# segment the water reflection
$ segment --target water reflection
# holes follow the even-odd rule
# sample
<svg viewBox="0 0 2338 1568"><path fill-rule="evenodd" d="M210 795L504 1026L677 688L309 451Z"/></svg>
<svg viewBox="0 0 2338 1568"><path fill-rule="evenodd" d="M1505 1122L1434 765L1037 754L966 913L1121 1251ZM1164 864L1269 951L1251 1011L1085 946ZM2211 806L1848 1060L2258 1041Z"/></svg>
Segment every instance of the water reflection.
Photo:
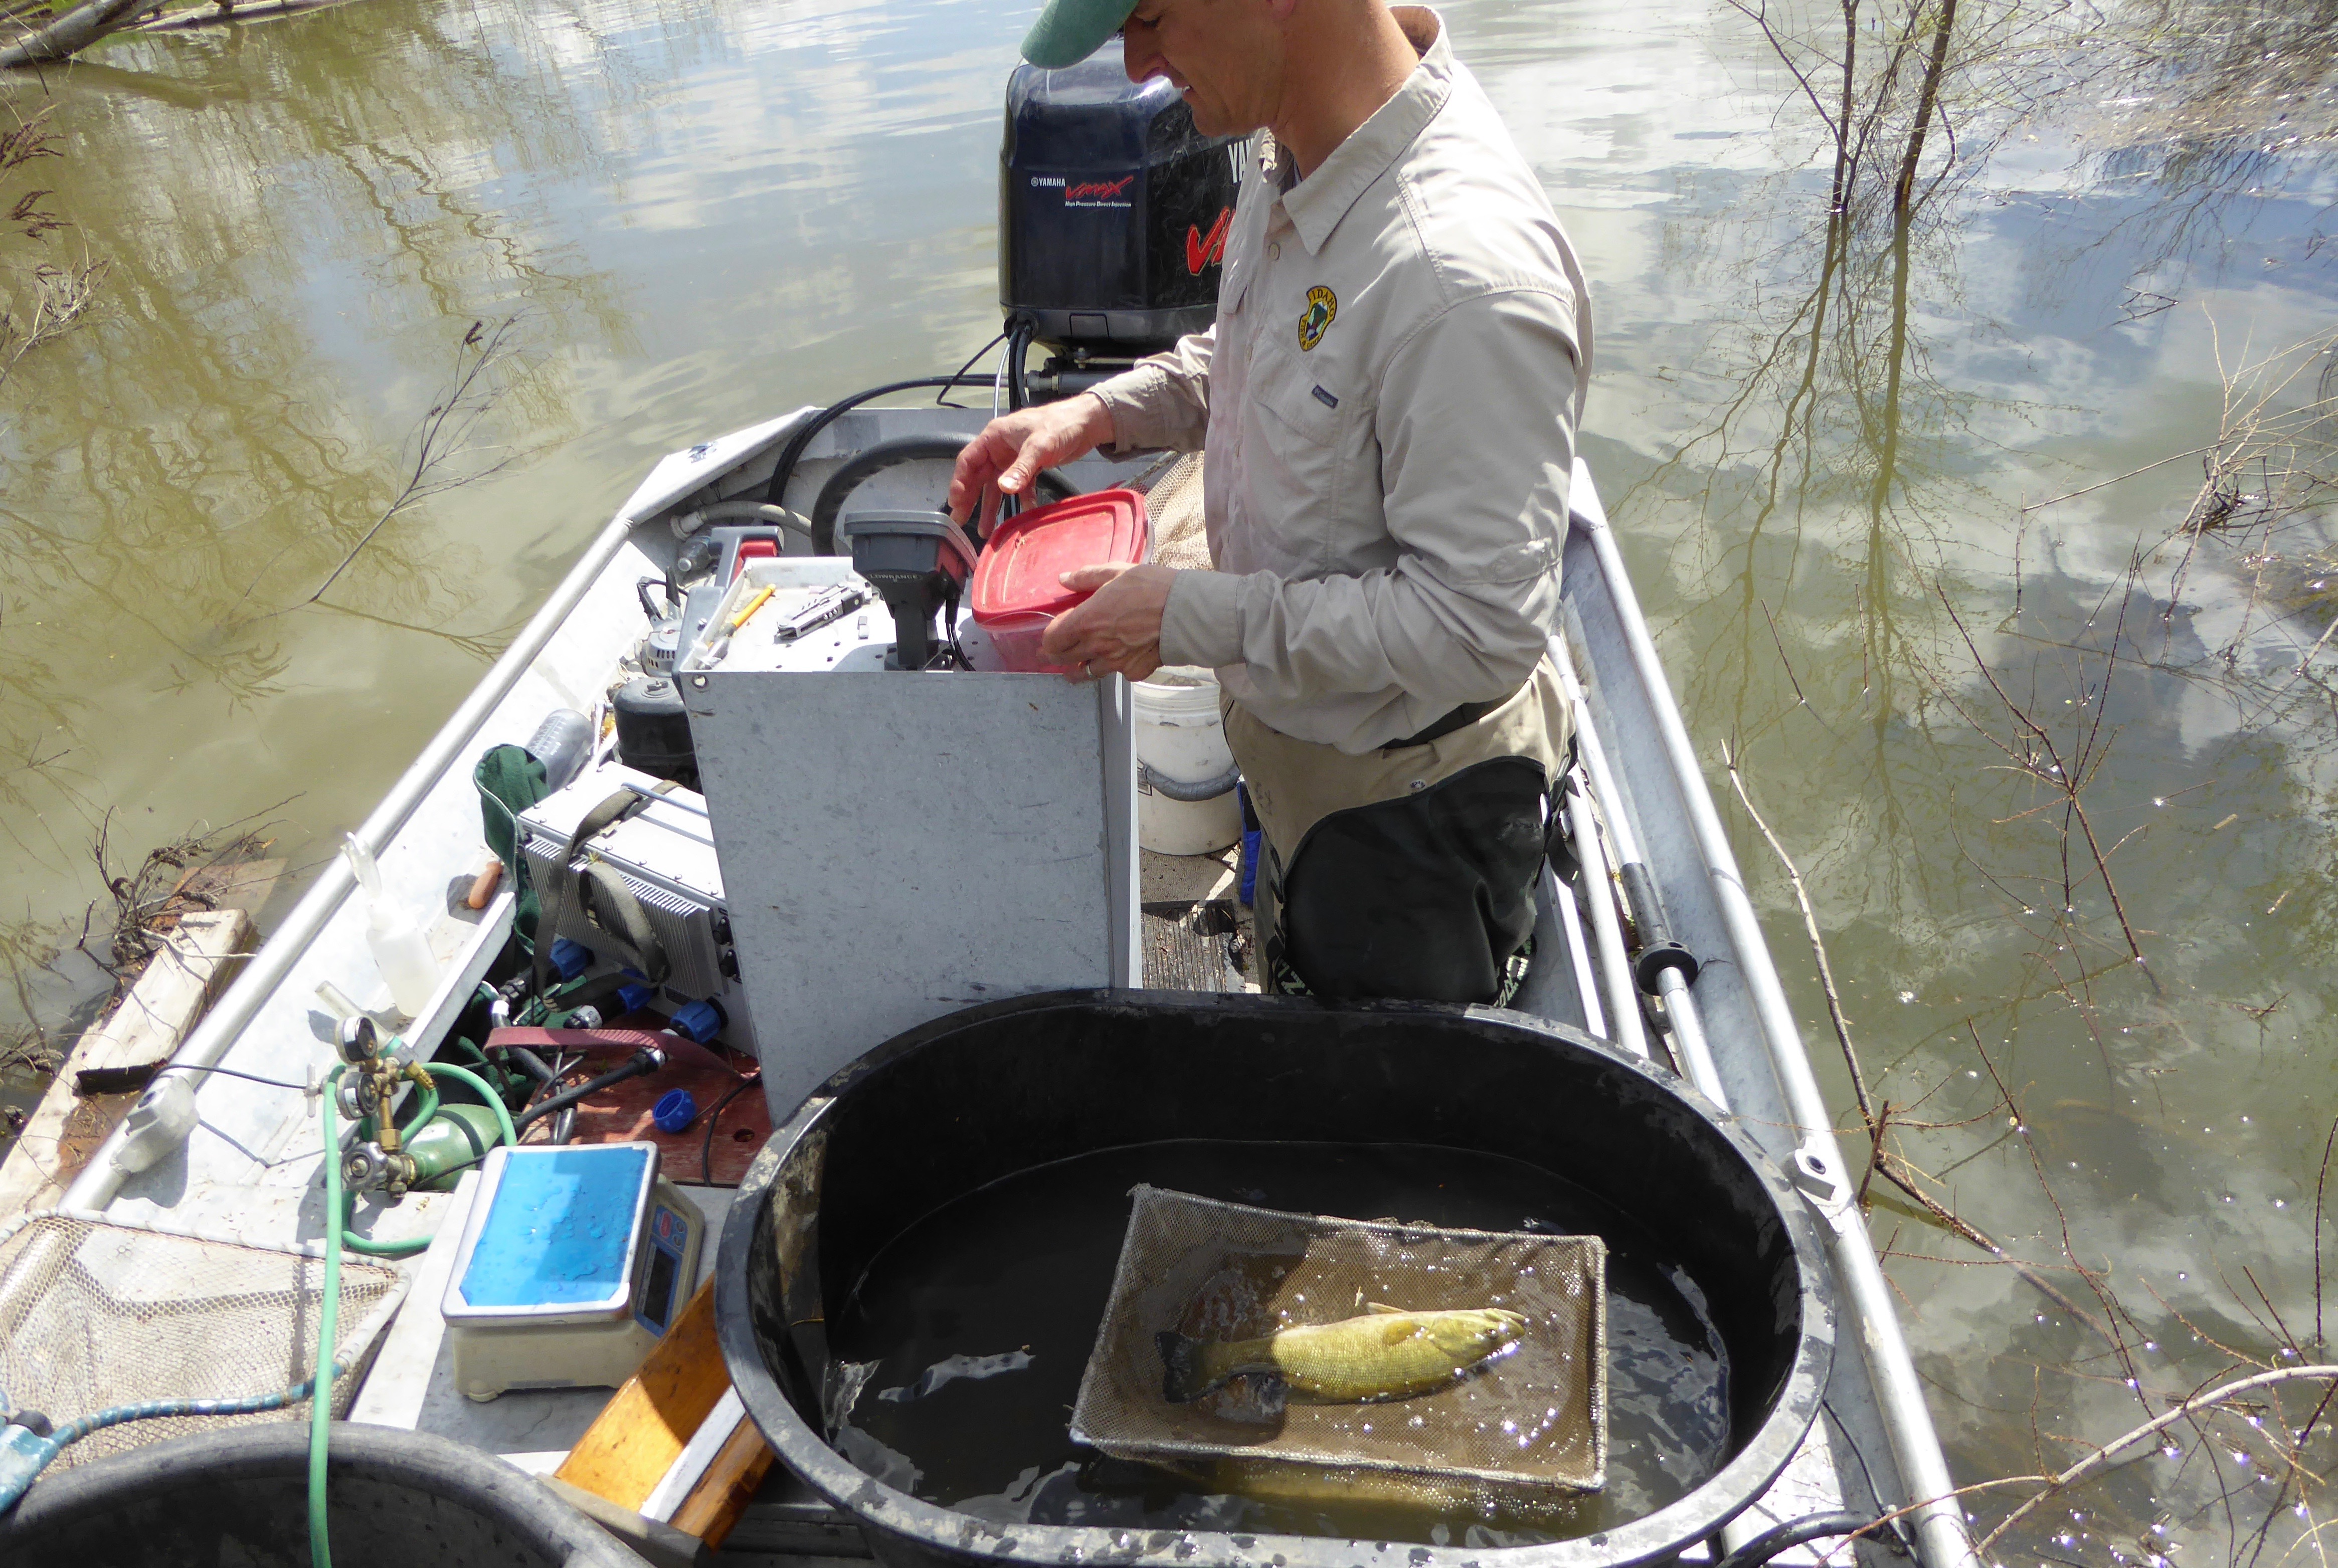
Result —
<svg viewBox="0 0 2338 1568"><path fill-rule="evenodd" d="M0 811L17 850L0 888L37 926L72 920L97 889L83 845L103 806L129 805L159 838L301 791L290 850L359 818L623 493L659 452L817 395L962 353L987 309L992 122L1012 37L976 7L852 4L687 7L639 0L533 9L388 1L276 24L115 43L97 60L14 84L24 112L51 104L69 154L51 164L58 205L113 271L92 324L24 367L0 440L0 544L16 563L0 642L12 683L0 720ZM476 483L378 524L408 477L417 422L441 395L469 324L519 316L517 348L475 460L517 454L528 493ZM362 539L327 605L304 603Z"/></svg>
<svg viewBox="0 0 2338 1568"><path fill-rule="evenodd" d="M209 718L279 697L305 640L337 634L260 618L300 602L398 493L398 436L446 379L445 359L475 315L522 304L558 317L564 337L605 349L626 330L608 279L564 246L543 204L487 199L477 179L491 152L525 169L575 167L592 156L570 102L407 7L393 7L387 46L369 54L297 49L289 29L230 32L209 48L135 47L176 73L111 67L54 78L60 121L71 132L56 198L111 263L103 309L85 331L22 368L7 442L0 543L17 565L9 653L18 690L5 716L6 750L22 757L64 724L80 730L84 756L106 711L194 696ZM477 564L424 528L388 527L351 569L351 602L384 622L444 632L477 606L463 583ZM574 424L566 377L528 377L511 393L526 430L554 440ZM169 177L123 181L112 173L127 158L166 162Z"/></svg>
<svg viewBox="0 0 2338 1568"><path fill-rule="evenodd" d="M2329 618L2323 360L2329 276L2317 228L2328 200L2333 39L2319 9L2162 5L2083 15L2016 6L1735 7L1772 68L1786 170L1677 223L1675 277L1734 280L1743 311L1676 375L1681 402L1616 514L1640 535L1694 723L1711 746L1732 740L1813 886L1852 1023L1920 1184L2050 1269L2075 1314L2032 1292L1887 1189L1876 1214L1927 1353L1960 1475L2024 1468L2035 1442L2110 1434L2232 1363L2304 1354L2281 1321L2318 1298L2295 1220L2299 1183L2279 1151L2321 1136L2296 1052L2324 1004L2280 969L2328 933L2330 835L2305 809L2323 794L2333 710L2297 669ZM2090 1562L2254 1485L2231 1461L2279 1466L2278 1447L2217 1429L2218 1450L2188 1445L2044 1551ZM2300 1498L2273 1481L2231 1511L2253 1529ZM1808 973L1790 905L1772 928L1788 970ZM1815 1044L1830 1044L1814 987L1804 986Z"/></svg>

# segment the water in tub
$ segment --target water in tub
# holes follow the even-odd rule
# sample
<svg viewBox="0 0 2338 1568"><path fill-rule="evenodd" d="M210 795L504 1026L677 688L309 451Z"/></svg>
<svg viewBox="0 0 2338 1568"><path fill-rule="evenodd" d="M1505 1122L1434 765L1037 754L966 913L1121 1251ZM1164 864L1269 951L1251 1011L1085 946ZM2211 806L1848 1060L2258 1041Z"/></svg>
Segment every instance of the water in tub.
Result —
<svg viewBox="0 0 2338 1568"><path fill-rule="evenodd" d="M1727 1458L1727 1358L1697 1293L1655 1237L1602 1200L1533 1166L1498 1157L1418 1146L1266 1145L1192 1141L1110 1151L1019 1173L945 1206L910 1228L878 1255L830 1323L833 1349L851 1367L831 1408L833 1446L866 1472L914 1496L998 1522L1116 1528L1234 1530L1498 1547L1592 1534L1653 1512L1698 1485ZM1341 1486L1273 1485L1217 1467L1203 1480L1106 1456L1073 1442L1067 1422L1105 1309L1128 1218L1130 1188L1141 1182L1256 1206L1359 1219L1393 1215L1439 1227L1601 1236L1607 1245L1608 1456L1605 1490L1528 1518L1484 1503L1439 1511Z"/></svg>

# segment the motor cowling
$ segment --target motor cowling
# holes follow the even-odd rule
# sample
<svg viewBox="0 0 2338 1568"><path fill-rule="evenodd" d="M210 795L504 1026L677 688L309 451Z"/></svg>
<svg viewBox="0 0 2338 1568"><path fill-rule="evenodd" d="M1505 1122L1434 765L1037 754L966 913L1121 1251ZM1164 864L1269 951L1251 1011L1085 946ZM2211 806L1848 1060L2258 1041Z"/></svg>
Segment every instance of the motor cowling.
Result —
<svg viewBox="0 0 2338 1568"><path fill-rule="evenodd" d="M1177 91L1164 79L1131 83L1115 40L1087 60L1057 72L1019 65L1008 82L1001 164L999 240L1000 299L1007 316L1029 319L1035 340L1070 353L1120 359L1159 350L1212 324L1237 189L1250 164L1247 141L1202 134Z"/></svg>

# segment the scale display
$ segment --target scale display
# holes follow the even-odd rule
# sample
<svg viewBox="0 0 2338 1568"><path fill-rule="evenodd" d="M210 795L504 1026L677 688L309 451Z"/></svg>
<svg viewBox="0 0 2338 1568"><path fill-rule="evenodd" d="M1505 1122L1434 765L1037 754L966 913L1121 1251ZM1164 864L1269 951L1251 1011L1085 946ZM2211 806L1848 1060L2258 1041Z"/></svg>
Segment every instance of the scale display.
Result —
<svg viewBox="0 0 2338 1568"><path fill-rule="evenodd" d="M616 1386L632 1373L669 1327L695 1282L705 1223L699 1210L659 1173L657 1148L644 1142L586 1146L499 1147L491 1152L482 1171L440 1308L453 1344L456 1384L469 1397L486 1401L511 1389Z"/></svg>

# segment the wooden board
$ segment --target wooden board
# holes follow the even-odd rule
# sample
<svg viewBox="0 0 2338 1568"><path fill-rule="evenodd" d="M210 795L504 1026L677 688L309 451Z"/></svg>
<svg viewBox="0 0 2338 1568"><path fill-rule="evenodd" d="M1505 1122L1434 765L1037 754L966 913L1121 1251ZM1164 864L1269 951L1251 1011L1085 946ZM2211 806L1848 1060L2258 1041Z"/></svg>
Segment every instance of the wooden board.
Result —
<svg viewBox="0 0 2338 1568"><path fill-rule="evenodd" d="M57 1076L0 1163L0 1220L55 1201L136 1099L136 1091L170 1055L238 967L253 941L249 917L241 910L188 911L170 938L172 946L157 956L111 1016L84 1033L61 1066ZM83 1082L119 1084L121 1093L79 1092Z"/></svg>
<svg viewBox="0 0 2338 1568"><path fill-rule="evenodd" d="M250 918L241 908L184 912L153 954L134 986L103 1023L85 1034L61 1078L71 1076L78 1093L114 1093L141 1089L174 1051L186 1032L219 994L247 955L254 938Z"/></svg>
<svg viewBox="0 0 2338 1568"><path fill-rule="evenodd" d="M704 1541L709 1547L719 1547L739 1521L777 1458L751 1417L742 1419L673 1516L672 1525Z"/></svg>
<svg viewBox="0 0 2338 1568"><path fill-rule="evenodd" d="M696 1293L634 1375L618 1390L555 1473L563 1481L637 1512L731 1385L717 1341L711 1278Z"/></svg>

